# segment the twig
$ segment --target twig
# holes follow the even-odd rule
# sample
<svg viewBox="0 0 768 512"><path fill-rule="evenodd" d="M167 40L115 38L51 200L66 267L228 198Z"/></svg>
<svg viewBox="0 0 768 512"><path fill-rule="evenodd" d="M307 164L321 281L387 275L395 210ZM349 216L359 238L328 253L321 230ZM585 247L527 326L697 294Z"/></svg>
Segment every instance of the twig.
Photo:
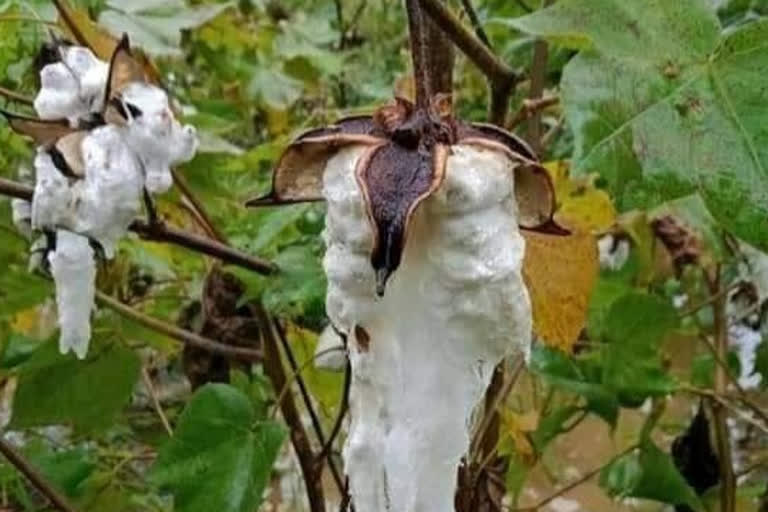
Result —
<svg viewBox="0 0 768 512"><path fill-rule="evenodd" d="M566 485L547 497L541 500L532 506L512 509L507 509L511 512L536 512L538 511L556 499L577 487L585 483L597 475L605 468L620 458L636 449L637 445L633 445L613 457L606 463L590 471L576 480Z"/></svg>
<svg viewBox="0 0 768 512"><path fill-rule="evenodd" d="M491 50L492 46L488 37L472 4L471 0L462 0L462 6L472 25L478 38Z"/></svg>
<svg viewBox="0 0 768 512"><path fill-rule="evenodd" d="M219 259L224 262L235 265L266 275L274 274L278 270L274 264L248 254L211 239L173 228L161 223L150 224L140 220L135 220L128 229L137 233L145 240L170 243ZM0 178L0 195L8 196L31 201L33 196L33 188L23 184L6 179Z"/></svg>
<svg viewBox="0 0 768 512"><path fill-rule="evenodd" d="M692 315L704 308L711 305L723 297L728 295L733 291L741 287L743 283L739 282L731 285L720 290L715 294L710 296L706 299L678 313L678 317L681 318Z"/></svg>
<svg viewBox="0 0 768 512"><path fill-rule="evenodd" d="M345 371L343 393L339 411L333 427L325 444L318 455L318 459L321 459L330 454L333 444L340 431L345 417L348 410L349 400L349 396L351 385L351 365L348 359L347 361Z"/></svg>
<svg viewBox="0 0 768 512"><path fill-rule="evenodd" d="M730 410L745 422L755 427L762 432L768 434L768 426L761 424L738 408L738 407L730 401L738 401L739 397L734 397L727 395L718 394L711 390L698 388L684 383L680 388L681 390L718 403L722 406Z"/></svg>
<svg viewBox="0 0 768 512"><path fill-rule="evenodd" d="M33 105L33 99L22 94L6 88L0 86L0 95L10 100L21 103L29 105Z"/></svg>
<svg viewBox="0 0 768 512"><path fill-rule="evenodd" d="M281 412L289 428L292 445L297 456L304 480L311 512L325 512L325 502L321 474L322 467L316 463L312 448L297 407L292 394L288 393L281 403ZM287 379L281 358L275 327L271 318L261 304L257 304L252 307L260 325L260 331L265 354L264 369L270 380L274 389L282 389L287 384Z"/></svg>
<svg viewBox="0 0 768 512"><path fill-rule="evenodd" d="M509 132L513 130L519 125L526 120L530 119L537 113L560 102L558 96L547 96L549 97L533 98L524 99L519 109L513 118L509 122L506 127Z"/></svg>
<svg viewBox="0 0 768 512"><path fill-rule="evenodd" d="M511 373L511 377L504 382L497 392L486 405L483 417L473 437L472 446L470 452L479 455L480 444L483 440L492 424L494 418L497 414L497 410L500 404L504 402L512 390L524 367L524 360L521 358L516 361Z"/></svg>
<svg viewBox="0 0 768 512"><path fill-rule="evenodd" d="M549 53L549 45L544 39L537 39L534 44L532 62L530 76L530 82L529 100L536 101L542 97L545 85ZM542 134L541 115L540 110L534 110L528 124L528 134L527 138L529 143L536 154L540 154L542 147ZM541 0L542 9L550 4L551 0Z"/></svg>
<svg viewBox="0 0 768 512"><path fill-rule="evenodd" d="M468 29L459 20L440 0L418 0L425 11L437 25L465 54L483 73L488 79L491 91L491 103L489 115L489 120L498 125L503 125L507 112L507 105L515 83L518 77L515 71L498 58L489 48Z"/></svg>
<svg viewBox="0 0 768 512"><path fill-rule="evenodd" d="M198 222L210 237L220 242L226 243L224 236L218 229L211 219L202 203L191 190L184 176L180 173L178 169L173 168L171 171L174 183L179 189L183 198L187 200L192 206L192 211Z"/></svg>
<svg viewBox="0 0 768 512"><path fill-rule="evenodd" d="M261 361L264 355L260 350L224 344L201 336L195 333L175 326L144 314L133 308L124 304L110 296L97 290L96 295L96 301L125 317L147 327L184 343L209 352L244 361L252 362Z"/></svg>
<svg viewBox="0 0 768 512"><path fill-rule="evenodd" d="M303 401L308 412L317 438L321 445L325 445L326 439L317 413L314 406L310 393L302 376L297 361L288 341L284 330L279 323L273 320L274 329L283 348L291 368L294 373ZM340 492L343 490L344 483L340 472L332 458L329 452L327 458L328 465ZM287 382L282 385L286 385Z"/></svg>
<svg viewBox="0 0 768 512"><path fill-rule="evenodd" d="M70 17L68 8L64 4L62 0L52 0L59 14L67 27L72 33L73 36L81 46L90 47L88 40L80 30L76 22Z"/></svg>
<svg viewBox="0 0 768 512"><path fill-rule="evenodd" d="M721 490L720 495L722 512L735 512L735 500L736 480L734 474L726 410L719 401L711 401L714 420L714 426L719 458L721 481ZM715 347L717 356L722 361L727 361L728 349L728 340L725 295L721 293L722 287L722 274L720 265L716 265L714 277L705 276L711 295L718 297L713 303ZM716 365L714 379L714 393L719 394L726 393L728 380L728 370L721 365Z"/></svg>
<svg viewBox="0 0 768 512"><path fill-rule="evenodd" d="M75 510L65 499L50 483L46 481L40 473L8 442L0 437L0 451L7 460L28 479L32 486L48 499L55 508L62 512L75 512Z"/></svg>
<svg viewBox="0 0 768 512"><path fill-rule="evenodd" d="M343 347L338 346L325 349L313 355L313 357L304 362L298 369L297 371L291 374L286 383L286 387L281 390L275 401L275 405L279 410L279 405L284 395L289 392L291 386L302 373L310 366L314 364L316 360L325 355L338 351L344 351Z"/></svg>
<svg viewBox="0 0 768 512"><path fill-rule="evenodd" d="M561 115L555 124L542 136L541 141L541 151L544 152L550 145L554 139L559 133L562 129L565 123L565 116Z"/></svg>
<svg viewBox="0 0 768 512"><path fill-rule="evenodd" d="M145 367L142 367L141 372L143 381L151 400L164 428L170 437L173 437L173 431L160 403L159 399L150 376Z"/></svg>

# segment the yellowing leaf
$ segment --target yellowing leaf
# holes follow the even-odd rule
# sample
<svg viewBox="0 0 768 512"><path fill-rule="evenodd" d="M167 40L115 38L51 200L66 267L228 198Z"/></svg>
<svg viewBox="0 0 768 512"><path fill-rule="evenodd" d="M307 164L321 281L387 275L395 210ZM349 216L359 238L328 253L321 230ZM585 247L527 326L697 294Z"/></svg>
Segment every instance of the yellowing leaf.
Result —
<svg viewBox="0 0 768 512"><path fill-rule="evenodd" d="M547 345L570 351L585 323L589 298L598 273L598 254L596 240L592 234L580 232L575 232L567 236L553 235L524 230L523 235L526 240L526 247L523 268L523 276L530 295L532 307L534 331Z"/></svg>
<svg viewBox="0 0 768 512"><path fill-rule="evenodd" d="M510 454L514 453L521 461L528 465L532 465L536 460L536 452L528 436L532 432L536 430L539 420L539 414L534 410L520 414L505 409L501 411L501 416L502 420L501 424L500 439L501 452L505 452Z"/></svg>
<svg viewBox="0 0 768 512"><path fill-rule="evenodd" d="M616 211L609 194L594 185L595 175L573 178L569 176L569 164L564 161L553 161L543 164L550 174L554 185L558 206L555 216L555 221L559 224L584 231L601 233L609 229L615 223Z"/></svg>

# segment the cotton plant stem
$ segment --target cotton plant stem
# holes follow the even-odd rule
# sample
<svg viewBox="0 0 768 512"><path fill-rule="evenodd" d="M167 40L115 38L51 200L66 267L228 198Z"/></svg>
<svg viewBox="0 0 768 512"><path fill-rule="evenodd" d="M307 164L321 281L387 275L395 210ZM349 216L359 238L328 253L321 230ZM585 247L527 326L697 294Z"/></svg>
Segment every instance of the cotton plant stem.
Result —
<svg viewBox="0 0 768 512"><path fill-rule="evenodd" d="M559 96L547 96L549 97L529 98L525 99L515 115L513 117L507 124L507 130L512 131L523 122L532 118L537 113L549 107L559 103Z"/></svg>
<svg viewBox="0 0 768 512"><path fill-rule="evenodd" d="M721 485L720 490L721 512L735 512L735 501L736 481L733 467L729 431L727 424L727 411L720 402L710 401L714 419L714 426L720 467ZM715 347L717 356L721 361L726 361L728 353L728 341L726 307L726 296L720 293L722 285L722 272L718 264L712 277L707 277L711 295L717 295L718 299L713 302ZM714 393L723 394L727 391L728 378L727 369L720 365L716 365L714 379Z"/></svg>
<svg viewBox="0 0 768 512"><path fill-rule="evenodd" d="M59 492L7 441L0 436L0 451L5 458L20 472L25 476L35 489L48 499L53 507L62 512L76 512L75 510Z"/></svg>
<svg viewBox="0 0 768 512"><path fill-rule="evenodd" d="M156 391L149 374L145 367L141 368L142 379L153 404L153 406L159 417L164 428L169 436L169 437L173 437L173 431L167 418L163 410Z"/></svg>
<svg viewBox="0 0 768 512"><path fill-rule="evenodd" d="M192 211L197 221L206 232L209 237L222 243L226 243L224 236L213 222L202 203L192 191L183 175L175 168L171 170L174 183L182 194L182 198L189 202Z"/></svg>
<svg viewBox="0 0 768 512"><path fill-rule="evenodd" d="M265 355L259 350L225 344L215 341L149 316L133 308L104 293L96 290L96 301L121 315L142 325L184 343L209 352L231 358L251 362L261 361Z"/></svg>
<svg viewBox="0 0 768 512"><path fill-rule="evenodd" d="M462 6L472 25L478 38L482 41L484 45L492 50L492 46L473 5L471 0L462 0Z"/></svg>
<svg viewBox="0 0 768 512"><path fill-rule="evenodd" d="M282 326L273 319L271 322L273 326L293 373L296 377L296 381L300 391L303 401L308 412L317 438L321 446L325 446L326 440L324 432L307 386L301 375L301 371L294 355ZM332 454L329 451L326 455L328 464L333 477L340 491L344 488L344 482L341 473L332 458ZM287 382L283 385L290 385Z"/></svg>
<svg viewBox="0 0 768 512"><path fill-rule="evenodd" d="M216 258L226 263L242 267L264 275L268 275L276 273L278 269L275 265L269 262L245 253L220 242L171 227L161 223L149 223L139 220L135 220L128 229L138 234L145 240L170 243ZM32 187L6 179L0 178L0 195L32 201L33 191Z"/></svg>
<svg viewBox="0 0 768 512"><path fill-rule="evenodd" d="M502 127L506 118L509 100L518 79L517 73L494 54L491 49L487 46L467 28L445 4L439 0L418 0L424 10L434 22L448 37L487 78L491 92L491 99L489 113L489 121Z"/></svg>
<svg viewBox="0 0 768 512"><path fill-rule="evenodd" d="M2 87L0 87L0 96L12 101L25 104L32 105L33 103L33 99L15 91Z"/></svg>
<svg viewBox="0 0 768 512"><path fill-rule="evenodd" d="M326 508L322 480L322 465L318 464L313 453L311 444L292 394L288 393L280 403L281 412L289 428L292 445L297 456L305 484L311 512L325 512ZM260 303L252 307L260 325L260 330L265 354L264 369L272 384L275 389L283 389L287 383L287 378L280 354L279 342L271 317Z"/></svg>
<svg viewBox="0 0 768 512"><path fill-rule="evenodd" d="M549 45L544 39L537 39L534 44L532 62L530 76L530 83L529 100L534 101L542 98L545 85L549 54ZM536 154L540 153L542 149L542 135L541 110L534 110L528 124L528 131L527 138L529 143ZM551 0L542 0L541 7L545 9L551 2Z"/></svg>

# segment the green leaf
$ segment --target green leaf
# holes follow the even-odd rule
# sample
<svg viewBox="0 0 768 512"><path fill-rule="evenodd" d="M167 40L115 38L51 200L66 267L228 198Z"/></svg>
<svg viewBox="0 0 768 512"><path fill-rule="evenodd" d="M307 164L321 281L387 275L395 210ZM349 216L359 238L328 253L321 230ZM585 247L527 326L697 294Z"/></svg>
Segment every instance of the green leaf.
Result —
<svg viewBox="0 0 768 512"><path fill-rule="evenodd" d="M50 482L70 496L77 496L80 491L79 487L91 474L96 466L91 453L83 448L77 448L60 451L54 451L48 446L39 441L33 441L23 448L24 454L35 468Z"/></svg>
<svg viewBox="0 0 768 512"><path fill-rule="evenodd" d="M762 376L761 383L761 387L764 389L768 389L768 340L764 337L756 351L755 372Z"/></svg>
<svg viewBox="0 0 768 512"><path fill-rule="evenodd" d="M19 377L10 429L21 429L56 424L70 425L80 431L92 431L109 427L120 409L127 403L139 374L140 363L136 354L117 344L92 348L86 360L80 361L71 354L60 355L56 342L44 344L19 370Z"/></svg>
<svg viewBox="0 0 768 512"><path fill-rule="evenodd" d="M645 441L638 450L618 458L602 470L600 477L600 484L609 495L624 498L630 497L648 499L670 504L679 505L686 504L697 510L701 510L702 506L698 497L676 468L670 456L663 452L650 441Z"/></svg>
<svg viewBox="0 0 768 512"><path fill-rule="evenodd" d="M611 57L634 62L641 65L651 65L667 61L680 65L686 63L703 59L715 48L720 28L715 14L704 0L646 0L642 2L629 2L622 0L561 0L552 6L523 17L506 21L506 23L525 32L553 39L567 46L579 48L591 46L599 52Z"/></svg>
<svg viewBox="0 0 768 512"><path fill-rule="evenodd" d="M289 76L277 69L267 67L255 69L249 88L249 92L255 97L259 99L274 109L279 110L286 110L301 97L303 86L302 82Z"/></svg>
<svg viewBox="0 0 768 512"><path fill-rule="evenodd" d="M668 394L676 389L675 381L662 369L660 354L660 344L665 335L677 325L677 316L672 304L655 296L634 292L620 298L612 305L607 317L603 332L606 343L603 347L604 351L603 384L616 391L623 405L632 407L641 405L647 397Z"/></svg>
<svg viewBox="0 0 768 512"><path fill-rule="evenodd" d="M618 415L619 404L615 392L601 384L599 375L590 368L589 363L576 357L570 358L564 353L558 350L539 345L533 349L529 366L531 372L542 377L552 385L562 390L578 394L584 396L587 401L587 408L602 418L611 425L615 425Z"/></svg>
<svg viewBox="0 0 768 512"><path fill-rule="evenodd" d="M763 51L768 33L768 20L757 21L720 37L718 20L703 0L628 2L616 0L566 0L545 11L510 22L516 27L538 34L571 38L575 34L594 43L591 49L581 53L566 66L561 83L566 115L575 133L575 173L598 173L605 178L621 208L644 207L698 191L717 220L736 235L764 249L768 247L768 232L764 224L768 211L768 137L763 121L768 113L768 95L762 71L768 66L768 52Z"/></svg>
<svg viewBox="0 0 768 512"><path fill-rule="evenodd" d="M566 427L569 421L580 413L583 409L573 406L563 406L557 408L540 420L536 429L531 435L531 440L538 453L542 452L550 442L558 436L566 431Z"/></svg>
<svg viewBox="0 0 768 512"><path fill-rule="evenodd" d="M285 436L284 430L277 422L256 420L254 409L249 398L236 388L222 384L209 384L198 390L181 415L173 438L162 448L150 474L154 483L173 492L176 512L250 512L257 509L270 474L272 466Z"/></svg>
<svg viewBox="0 0 768 512"><path fill-rule="evenodd" d="M99 17L99 23L116 35L121 35L126 32L130 34L131 40L150 54L158 56L181 56L181 31L198 27L209 21L234 4L230 2L196 7L188 7L183 0L134 0L127 2L116 0L109 0L107 4L109 8Z"/></svg>

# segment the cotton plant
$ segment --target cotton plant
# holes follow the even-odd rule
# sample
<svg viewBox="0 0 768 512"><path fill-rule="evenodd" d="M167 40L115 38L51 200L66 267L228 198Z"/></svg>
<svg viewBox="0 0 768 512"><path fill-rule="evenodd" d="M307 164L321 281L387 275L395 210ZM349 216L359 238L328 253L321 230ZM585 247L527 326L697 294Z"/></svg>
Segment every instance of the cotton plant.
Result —
<svg viewBox="0 0 768 512"><path fill-rule="evenodd" d="M275 169L272 193L250 202L252 206L324 199L327 203L324 268L328 279L326 310L334 328L325 333L324 345L336 345L334 332L346 339L352 377L349 400L351 421L344 449L345 466L356 511L408 510L415 512L447 512L453 510L457 471L469 445L473 415L484 394L497 364L508 356L525 357L530 347L532 326L531 305L522 274L525 241L519 227L561 232L551 218L555 202L551 182L527 145L509 133L490 125L465 123L454 117L449 96L437 95L426 108L399 98L370 116L352 117L302 135L287 148Z"/></svg>
<svg viewBox="0 0 768 512"><path fill-rule="evenodd" d="M145 79L143 68L132 56L128 39L125 35L117 46L109 63L100 60L87 48L57 42L47 46L40 76L41 88L33 102L39 120L4 112L14 130L31 138L38 144L34 163L35 185L32 203L14 202L14 218L19 229L46 233L33 244L33 251L45 245L48 266L56 286L60 333L59 347L62 354L72 351L81 359L86 356L90 337L90 316L94 302L97 252L108 258L114 257L116 246L147 200L146 193L163 193L172 186L172 166L191 160L197 150L198 140L194 127L182 124L175 118L166 92Z"/></svg>

